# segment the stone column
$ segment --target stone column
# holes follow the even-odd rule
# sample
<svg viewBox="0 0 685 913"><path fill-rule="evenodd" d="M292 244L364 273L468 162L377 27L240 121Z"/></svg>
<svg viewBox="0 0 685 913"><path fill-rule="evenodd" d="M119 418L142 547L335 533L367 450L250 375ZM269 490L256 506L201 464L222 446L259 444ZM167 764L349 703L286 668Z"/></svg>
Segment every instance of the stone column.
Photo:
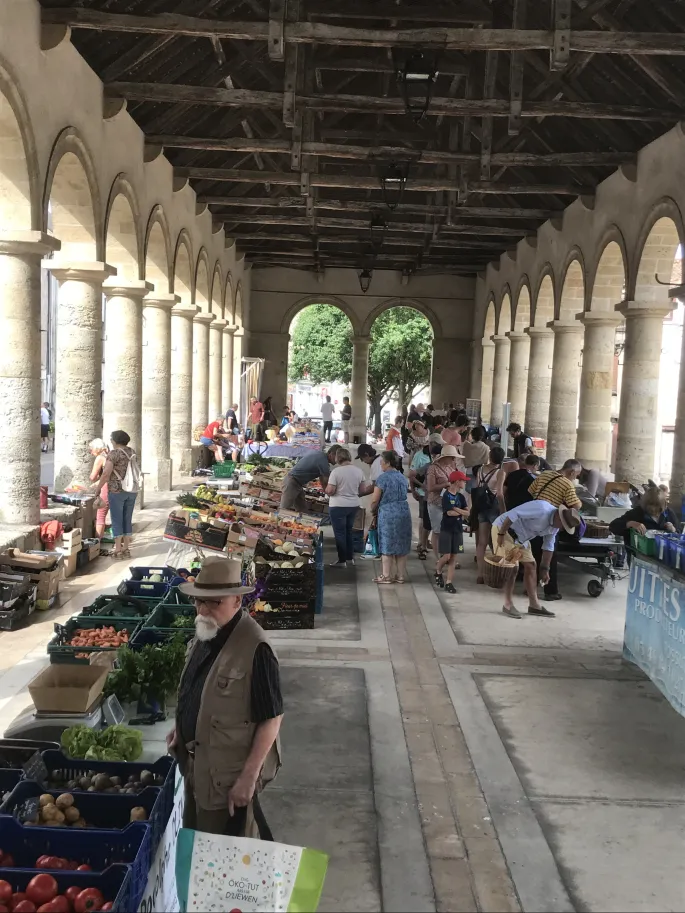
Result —
<svg viewBox="0 0 685 913"><path fill-rule="evenodd" d="M550 403L550 393L554 344L554 333L546 327L529 327L525 331L531 339L524 429L534 437L547 440Z"/></svg>
<svg viewBox="0 0 685 913"><path fill-rule="evenodd" d="M155 491L169 491L172 486L172 465L170 455L170 414L171 392L171 311L181 300L179 296L152 292L143 299L143 356L142 366L143 378L143 439L142 462L143 470L149 474L146 480L146 488Z"/></svg>
<svg viewBox="0 0 685 913"><path fill-rule="evenodd" d="M508 401L509 368L510 356L510 342L506 335L493 335L491 338L495 346L491 415L491 424L498 427L502 421L502 404Z"/></svg>
<svg viewBox="0 0 685 913"><path fill-rule="evenodd" d="M215 319L210 326L209 333L209 414L212 420L220 414L224 414L229 404L223 401L222 394L223 342L223 332L228 322L223 319Z"/></svg>
<svg viewBox="0 0 685 913"><path fill-rule="evenodd" d="M241 427L245 426L247 418L246 412L247 404L242 402L242 362L245 330L241 327L233 334L233 395L234 399L239 405L239 420Z"/></svg>
<svg viewBox="0 0 685 913"><path fill-rule="evenodd" d="M192 470L192 452L191 447L192 425L193 340L193 320L199 309L195 305L175 306L171 313L171 395L170 418L170 449L173 468L178 472L188 472Z"/></svg>
<svg viewBox="0 0 685 913"><path fill-rule="evenodd" d="M352 417L350 437L350 442L354 441L354 436L358 434L360 442L366 442L366 423L368 407L368 379L370 336L353 336L353 358L350 401L351 399Z"/></svg>
<svg viewBox="0 0 685 913"><path fill-rule="evenodd" d="M473 340L470 344L470 375L468 397L474 399L479 399L481 395L483 360L483 352L480 340Z"/></svg>
<svg viewBox="0 0 685 913"><path fill-rule="evenodd" d="M611 417L615 337L616 326L623 321L620 314L601 312L576 315L578 319L585 327L582 364L576 457L587 468L595 468L605 473L609 470L611 459Z"/></svg>
<svg viewBox="0 0 685 913"><path fill-rule="evenodd" d="M481 416L483 421L487 424L491 423L494 367L495 349L494 343L488 338L483 338L481 342L482 350L482 367L480 400L481 398Z"/></svg>
<svg viewBox="0 0 685 913"><path fill-rule="evenodd" d="M225 409L230 408L234 401L233 375L234 371L234 335L238 328L236 325L226 325L223 330L222 368L221 379L221 398Z"/></svg>
<svg viewBox="0 0 685 913"><path fill-rule="evenodd" d="M470 362L471 354L468 340L457 338L436 338L433 342L433 348L430 401L439 409L443 402L465 402L467 396L471 367Z"/></svg>
<svg viewBox="0 0 685 913"><path fill-rule="evenodd" d="M55 491L64 491L66 487L75 484L85 487L91 485L89 478L93 460L89 447L91 439L103 436L101 395L102 391L102 318L103 282L117 271L103 262L81 263L66 263L56 260L46 260L43 265L53 273L59 283L57 319L55 442Z"/></svg>
<svg viewBox="0 0 685 913"><path fill-rule="evenodd" d="M659 381L664 317L674 309L671 302L648 302L626 301L615 308L626 318L626 330L621 390L615 476L618 481L628 480L640 485L653 475L657 426Z"/></svg>
<svg viewBox="0 0 685 913"><path fill-rule="evenodd" d="M209 415L209 326L214 320L213 313L197 313L193 320L193 350L192 373L192 427L201 424L205 425L215 417Z"/></svg>
<svg viewBox="0 0 685 913"><path fill-rule="evenodd" d="M583 326L580 322L564 323L558 320L548 323L554 334L554 350L550 396L550 405L547 441L547 460L556 468L560 467L564 461L575 455L578 412L578 402L583 340Z"/></svg>
<svg viewBox="0 0 685 913"><path fill-rule="evenodd" d="M528 380L530 353L530 338L525 332L511 332L506 334L510 341L510 352L508 397L511 407L510 411L511 421L523 424L525 419Z"/></svg>
<svg viewBox="0 0 685 913"><path fill-rule="evenodd" d="M142 444L141 426L142 400L142 298L155 287L149 282L115 277L105 282L103 289L106 298L103 382L103 428L105 441L114 430L125 430L131 438L131 445L140 455Z"/></svg>
<svg viewBox="0 0 685 913"><path fill-rule="evenodd" d="M60 247L60 242L45 233L28 231L1 231L0 236L0 324L3 338L0 348L0 399L3 405L0 428L0 523L38 524L40 520L39 502L40 466L41 344L41 258Z"/></svg>
<svg viewBox="0 0 685 913"><path fill-rule="evenodd" d="M678 518L682 516L685 494L685 332L683 332L681 348L681 355L675 429L673 445L673 453L670 483L670 505Z"/></svg>

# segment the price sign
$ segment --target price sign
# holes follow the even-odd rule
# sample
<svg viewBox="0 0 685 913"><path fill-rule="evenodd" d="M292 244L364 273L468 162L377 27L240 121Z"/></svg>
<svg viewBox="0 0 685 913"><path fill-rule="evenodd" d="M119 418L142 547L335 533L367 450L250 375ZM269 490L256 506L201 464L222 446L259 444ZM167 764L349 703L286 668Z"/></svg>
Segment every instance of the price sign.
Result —
<svg viewBox="0 0 685 913"><path fill-rule="evenodd" d="M137 913L179 913L180 907L177 894L175 870L176 864L176 850L178 834L181 827L184 807L184 786L183 779L177 766L174 788L175 792L173 808L168 823L153 860L144 894Z"/></svg>
<svg viewBox="0 0 685 913"><path fill-rule="evenodd" d="M26 775L26 779L38 781L43 787L47 782L49 773L44 761L39 751L36 751L22 766Z"/></svg>

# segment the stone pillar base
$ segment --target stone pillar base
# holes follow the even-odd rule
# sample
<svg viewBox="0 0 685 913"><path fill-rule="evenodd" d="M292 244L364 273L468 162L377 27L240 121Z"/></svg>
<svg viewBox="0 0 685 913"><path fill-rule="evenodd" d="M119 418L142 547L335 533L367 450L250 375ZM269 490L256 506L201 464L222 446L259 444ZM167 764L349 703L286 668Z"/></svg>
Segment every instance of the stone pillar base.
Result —
<svg viewBox="0 0 685 913"><path fill-rule="evenodd" d="M146 487L148 491L170 491L172 487L172 461L169 459L158 459L147 472Z"/></svg>
<svg viewBox="0 0 685 913"><path fill-rule="evenodd" d="M189 474L193 471L196 465L200 446L199 443L181 451L179 455L178 470L181 473Z"/></svg>

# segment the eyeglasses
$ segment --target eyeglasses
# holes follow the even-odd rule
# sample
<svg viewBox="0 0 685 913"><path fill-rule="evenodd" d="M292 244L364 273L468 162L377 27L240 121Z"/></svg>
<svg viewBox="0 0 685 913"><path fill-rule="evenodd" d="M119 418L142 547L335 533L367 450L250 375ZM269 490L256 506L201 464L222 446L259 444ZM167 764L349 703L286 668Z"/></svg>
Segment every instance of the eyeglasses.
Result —
<svg viewBox="0 0 685 913"><path fill-rule="evenodd" d="M192 604L196 607L200 605L203 605L210 609L216 609L220 605L222 600L215 600L207 599L199 597L191 597Z"/></svg>

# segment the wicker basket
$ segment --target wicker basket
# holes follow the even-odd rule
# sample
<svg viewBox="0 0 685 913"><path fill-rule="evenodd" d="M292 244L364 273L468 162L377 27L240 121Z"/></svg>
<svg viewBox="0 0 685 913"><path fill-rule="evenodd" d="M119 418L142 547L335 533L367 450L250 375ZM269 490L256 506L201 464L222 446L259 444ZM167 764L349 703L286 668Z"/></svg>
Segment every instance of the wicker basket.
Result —
<svg viewBox="0 0 685 913"><path fill-rule="evenodd" d="M585 537L588 538L602 539L607 538L610 534L610 529L608 524L597 522L587 522L586 525Z"/></svg>
<svg viewBox="0 0 685 913"><path fill-rule="evenodd" d="M507 582L516 577L518 570L518 563L511 563L507 562L500 556L486 555L484 563L484 579L486 584L492 588L498 589L502 589Z"/></svg>

